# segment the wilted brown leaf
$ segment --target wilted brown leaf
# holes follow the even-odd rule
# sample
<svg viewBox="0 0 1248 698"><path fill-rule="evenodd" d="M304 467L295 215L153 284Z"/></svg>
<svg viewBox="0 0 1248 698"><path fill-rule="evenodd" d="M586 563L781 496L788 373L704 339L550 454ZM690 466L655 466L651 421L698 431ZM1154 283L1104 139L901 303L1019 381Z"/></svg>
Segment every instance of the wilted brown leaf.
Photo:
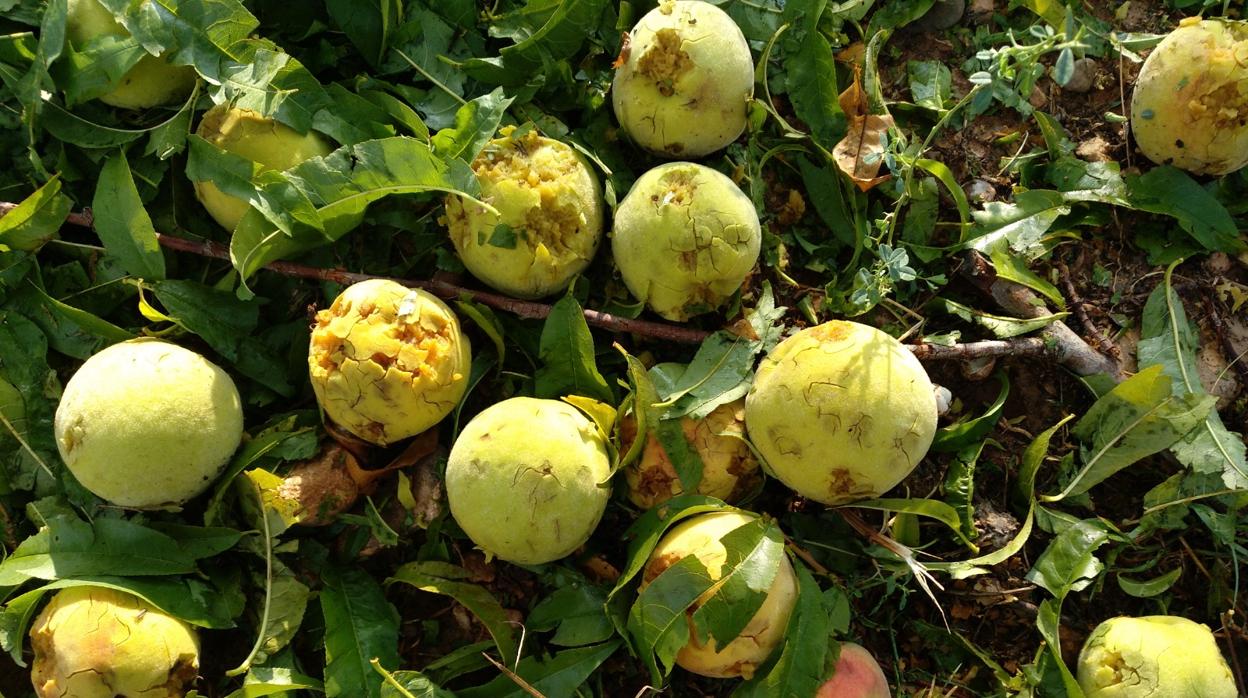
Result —
<svg viewBox="0 0 1248 698"><path fill-rule="evenodd" d="M868 98L862 87L860 71L856 69L853 82L839 97L840 104L848 119L848 130L846 135L834 148L833 155L838 167L851 178L861 191L866 191L889 179L891 175L879 175L884 150L883 137L886 131L893 126L892 116L868 114Z"/></svg>

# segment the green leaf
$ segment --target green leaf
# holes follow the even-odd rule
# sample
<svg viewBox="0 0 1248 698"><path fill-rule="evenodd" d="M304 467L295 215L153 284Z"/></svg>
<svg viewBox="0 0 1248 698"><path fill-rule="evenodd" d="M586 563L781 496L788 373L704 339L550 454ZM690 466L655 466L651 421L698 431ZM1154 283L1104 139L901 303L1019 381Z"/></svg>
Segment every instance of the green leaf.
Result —
<svg viewBox="0 0 1248 698"><path fill-rule="evenodd" d="M984 445L982 441L958 452L950 463L942 487L947 503L955 509L960 520L960 531L965 539L974 539L978 534L975 524L974 489L977 464Z"/></svg>
<svg viewBox="0 0 1248 698"><path fill-rule="evenodd" d="M330 16L343 31L360 53L374 68L378 67L387 50L390 33L401 22L402 6L397 0L369 0L363 3L356 0L326 0L326 6Z"/></svg>
<svg viewBox="0 0 1248 698"><path fill-rule="evenodd" d="M918 498L878 498L852 502L846 506L910 514L931 518L944 523L969 547L975 551L979 550L969 540L962 528L962 521L958 512L953 506L939 500Z"/></svg>
<svg viewBox="0 0 1248 698"><path fill-rule="evenodd" d="M614 634L614 629L604 610L606 595L600 587L580 582L576 582L556 589L537 604L528 615L526 622L530 630L541 631L556 630L550 641L554 646L575 647L605 642Z"/></svg>
<svg viewBox="0 0 1248 698"><path fill-rule="evenodd" d="M547 698L572 697L577 695L577 691L589 678L622 644L618 639L603 644L580 648L564 650L543 661L531 656L520 661L515 670L518 676ZM457 690L454 695L458 698L528 698L533 695L518 685L509 676L503 675L482 686Z"/></svg>
<svg viewBox="0 0 1248 698"><path fill-rule="evenodd" d="M995 249L1006 249L1001 246L1007 244L1009 249L1026 254L1044 250L1040 245L1041 239L1059 217L1070 213L1070 207L1061 193L1047 190L1029 190L1018 193L1012 202L988 202L983 209L972 214L976 225L966 246L989 255Z"/></svg>
<svg viewBox="0 0 1248 698"><path fill-rule="evenodd" d="M1044 640L1048 651L1047 655L1059 674L1062 684L1061 688L1066 698L1084 698L1084 693L1073 675L1065 664L1061 656L1060 623L1062 598L1046 599L1039 605L1036 623L1037 630Z"/></svg>
<svg viewBox="0 0 1248 698"><path fill-rule="evenodd" d="M986 328L998 338L1004 339L1018 336L1042 329L1052 323L1063 319L1071 313L1065 312L1027 319L1014 318L987 313L948 299L937 298L945 311L966 321Z"/></svg>
<svg viewBox="0 0 1248 698"><path fill-rule="evenodd" d="M324 586L320 596L320 604L324 617L326 662L324 672L326 698L380 698L382 678L373 670L370 661L376 657L385 666L397 666L400 662L398 653L399 617L393 606L386 600L381 587L364 569L329 567L323 575Z"/></svg>
<svg viewBox="0 0 1248 698"><path fill-rule="evenodd" d="M182 548L175 539L150 528L124 520L100 518L91 523L58 515L48 520L43 528L20 544L0 566L0 586L14 586L30 578L50 580L99 575L132 576L185 574L193 571L196 551Z"/></svg>
<svg viewBox="0 0 1248 698"><path fill-rule="evenodd" d="M136 38L112 34L104 34L91 38L79 46L67 43L58 62L52 71L52 75L64 93L66 103L71 106L90 100L105 94L116 87L124 77L147 53Z"/></svg>
<svg viewBox="0 0 1248 698"><path fill-rule="evenodd" d="M310 199L324 227L323 231L299 228L289 236L282 234L260 214L249 212L234 232L230 247L232 263L245 279L270 262L334 242L358 225L369 204L391 195L435 192L460 193L474 198L479 190L476 178L466 163L458 160L445 160L434 154L425 143L406 137L396 137L364 142L339 149L326 157L307 160L289 172L285 177ZM265 173L279 179L281 173Z"/></svg>
<svg viewBox="0 0 1248 698"><path fill-rule="evenodd" d="M797 116L810 127L812 139L825 151L830 153L844 136L847 129L847 119L840 105L836 66L831 46L826 37L815 27L806 32L788 64L788 93Z"/></svg>
<svg viewBox="0 0 1248 698"><path fill-rule="evenodd" d="M1216 401L1212 396L1188 395L1176 398L1171 388L1171 379L1162 372L1162 366L1154 365L1141 371L1099 399L1077 423L1073 433L1084 443L1080 456L1084 464L1060 493L1042 497L1043 501L1053 502L1083 493L1115 473L1145 457L1167 448L1202 422Z"/></svg>
<svg viewBox="0 0 1248 698"><path fill-rule="evenodd" d="M504 609L490 592L479 585L464 581L471 575L462 568L446 563L430 561L410 563L400 566L386 582L387 586L396 582L408 584L424 591L450 597L465 607L477 617L490 633L504 663L509 665L515 662L519 655L519 649L513 628Z"/></svg>
<svg viewBox="0 0 1248 698"><path fill-rule="evenodd" d="M964 421L960 421L938 429L930 449L935 452L956 452L984 439L995 427L1002 415L1006 399L1010 391L1010 382L1006 371L997 371L996 378L1001 382L1001 388L994 402L978 417Z"/></svg>
<svg viewBox="0 0 1248 698"><path fill-rule="evenodd" d="M33 321L45 333L49 344L54 350L79 359L85 360L105 346L134 338L133 334L84 310L70 306L51 297L39 287L30 283L13 296L13 305Z"/></svg>
<svg viewBox="0 0 1248 698"><path fill-rule="evenodd" d="M439 130L432 138L433 151L437 156L447 159L458 159L468 163L472 162L481 150L494 135L498 128L503 116L513 100L505 97L502 89L498 88L461 106L456 113L454 127Z"/></svg>
<svg viewBox="0 0 1248 698"><path fill-rule="evenodd" d="M133 276L157 280L165 278L165 261L151 221L139 197L124 151L119 151L107 160L100 173L93 200L94 228L104 244L106 251L119 259L124 269Z"/></svg>
<svg viewBox="0 0 1248 698"><path fill-rule="evenodd" d="M1136 598L1151 598L1159 595L1170 589L1179 578L1184 570L1180 567L1151 579L1139 581L1131 579L1119 574L1116 577L1119 588L1125 593Z"/></svg>
<svg viewBox="0 0 1248 698"><path fill-rule="evenodd" d="M1047 280L1031 271L1027 266L1026 261L1019 256L1011 253L1003 246L991 250L990 257L998 278L1020 284L1040 293L1059 307L1065 307L1065 301L1059 290Z"/></svg>
<svg viewBox="0 0 1248 698"><path fill-rule="evenodd" d="M59 176L55 176L25 199L16 207L0 217L0 253L7 250L36 251L55 236L70 212L72 201L61 192L61 182Z"/></svg>
<svg viewBox="0 0 1248 698"><path fill-rule="evenodd" d="M1196 353L1199 345L1199 334L1189 323L1182 302L1171 286L1171 274L1176 264L1167 269L1163 282L1150 294L1143 312L1143 323L1138 350L1138 363L1142 366L1161 365L1166 375L1172 379L1172 387L1179 396L1208 396L1199 376ZM1248 489L1248 461L1244 439L1241 435L1226 428L1216 410L1210 410L1204 421L1170 447L1178 460L1196 472L1219 474L1228 488Z"/></svg>
<svg viewBox="0 0 1248 698"><path fill-rule="evenodd" d="M680 481L682 492L696 492L702 480L704 468L704 464L698 452L686 437L681 418L661 419L654 425L654 434L671 463Z"/></svg>
<svg viewBox="0 0 1248 698"><path fill-rule="evenodd" d="M906 66L912 100L916 105L937 111L943 111L945 103L951 99L951 70L940 61L908 61Z"/></svg>
<svg viewBox="0 0 1248 698"><path fill-rule="evenodd" d="M947 563L924 563L928 570L948 571L954 579L961 579L988 572L986 567L999 564L1019 553L1030 538L1035 519L1036 499L1034 491L1035 482L1039 469L1047 455L1053 435L1074 416L1070 415L1037 436L1023 452L1016 487L1017 498L1026 504L1027 511L1023 524L1013 539L1000 549L972 559Z"/></svg>
<svg viewBox="0 0 1248 698"><path fill-rule="evenodd" d="M804 565L794 564L798 585L797 602L789 619L785 643L779 657L767 673L757 673L753 679L742 684L733 694L734 698L768 698L774 696L814 696L826 677L825 670L832 632L832 611L828 608L818 585Z"/></svg>
<svg viewBox="0 0 1248 698"><path fill-rule="evenodd" d="M243 374L281 395L292 396L295 391L286 363L273 350L253 334L259 320L259 302L239 300L233 293L216 289L189 280L170 280L155 283L152 288L154 293L172 319L183 328L199 336Z"/></svg>
<svg viewBox="0 0 1248 698"><path fill-rule="evenodd" d="M628 449L617 461L616 470L632 464L643 452L648 435L658 421L662 412L657 406L658 396L654 384L641 361L627 352L618 342L615 347L624 357L628 368L627 373L631 393L626 400L626 404L631 403L631 415L622 407L617 413L617 432L623 428L619 425L626 419L633 419L634 438Z"/></svg>
<svg viewBox="0 0 1248 698"><path fill-rule="evenodd" d="M556 398L568 395L579 395L610 403L614 401L611 390L596 366L593 339L579 304L569 293L555 303L543 326L541 335L539 357L544 364L535 374L535 392L538 397Z"/></svg>
<svg viewBox="0 0 1248 698"><path fill-rule="evenodd" d="M1103 526L1096 522L1080 521L1058 534L1041 555L1025 578L1046 589L1060 600L1071 591L1079 591L1087 587L1103 569L1103 565L1094 555L1095 551L1108 541L1108 535Z"/></svg>
<svg viewBox="0 0 1248 698"><path fill-rule="evenodd" d="M455 694L440 688L420 672L408 670L396 671L391 674L375 664L376 670L381 673L386 682L382 685L381 698L456 698Z"/></svg>
<svg viewBox="0 0 1248 698"><path fill-rule="evenodd" d="M1153 168L1144 174L1126 177L1128 197L1131 206L1139 210L1171 216L1176 219L1182 229L1208 250L1232 252L1244 249L1245 245L1239 238L1236 223L1224 206L1188 174L1172 166L1166 165Z"/></svg>

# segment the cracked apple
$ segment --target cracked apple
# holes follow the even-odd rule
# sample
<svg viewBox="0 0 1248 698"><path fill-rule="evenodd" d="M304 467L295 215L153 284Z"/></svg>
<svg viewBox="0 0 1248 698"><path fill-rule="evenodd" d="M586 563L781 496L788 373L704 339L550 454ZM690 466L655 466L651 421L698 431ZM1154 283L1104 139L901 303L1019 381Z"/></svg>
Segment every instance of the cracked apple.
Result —
<svg viewBox="0 0 1248 698"><path fill-rule="evenodd" d="M190 94L197 78L193 66L170 66L165 57L147 54L123 75L118 83L108 92L97 98L106 104L127 109L141 109L185 100ZM110 35L128 38L130 34L98 0L68 0L65 31L67 39L75 48L80 49L89 41L98 37Z"/></svg>
<svg viewBox="0 0 1248 698"><path fill-rule="evenodd" d="M252 110L221 104L213 107L204 114L195 133L217 148L252 161L263 171L271 170L284 171L314 157L324 157L334 150L326 139L314 131L302 133ZM234 230L249 208L247 201L225 193L209 180L193 181L197 198L217 223L230 232Z"/></svg>
<svg viewBox="0 0 1248 698"><path fill-rule="evenodd" d="M452 241L467 270L492 288L520 298L537 298L561 291L589 265L600 243L603 226L603 206L597 177L584 157L568 144L541 136L532 130L517 134L514 127L505 127L501 137L489 142L471 165L481 186L480 200L495 210L453 194L446 200L446 221Z"/></svg>
<svg viewBox="0 0 1248 698"><path fill-rule="evenodd" d="M162 508L180 505L205 490L221 471L242 440L243 414L239 394L229 374L197 353L160 339L142 338L113 345L91 356L69 379L55 413L54 430L60 455L73 476L92 493L118 506L134 508Z"/></svg>
<svg viewBox="0 0 1248 698"><path fill-rule="evenodd" d="M131 594L104 587L76 586L58 592L34 621L30 633L34 655L31 677L37 697L45 698L182 698L194 681L199 671L199 647L197 635L190 626Z"/></svg>
<svg viewBox="0 0 1248 698"><path fill-rule="evenodd" d="M331 420L362 440L385 446L415 435L437 424L453 410L466 392L471 365L470 340L462 333L458 318L443 301L424 291L406 287L391 280L373 279L350 285L326 308L317 313L310 341L308 360L310 380L320 406Z"/></svg>
<svg viewBox="0 0 1248 698"><path fill-rule="evenodd" d="M1248 22L1189 17L1164 38L1147 58L1137 78L1133 92L1130 123L1133 135L1142 152L1155 163L1174 166L1197 174L1222 175L1236 171L1248 163Z"/></svg>
<svg viewBox="0 0 1248 698"><path fill-rule="evenodd" d="M731 179L715 170L690 162L668 163L649 170L637 180L615 212L612 249L615 262L630 293L667 320L680 321L716 309L737 292L757 261L761 244L761 227L754 204Z"/></svg>
<svg viewBox="0 0 1248 698"><path fill-rule="evenodd" d="M698 158L721 149L737 139L746 127L749 101L753 98L754 68L751 51L741 30L727 13L714 5L698 0L663 0L636 24L621 51L612 86L612 104L620 126L640 147L667 158Z"/></svg>
<svg viewBox="0 0 1248 698"><path fill-rule="evenodd" d="M476 545L492 557L520 564L540 564L566 557L587 541L604 513L610 494L611 461L605 437L598 426L574 406L557 400L516 397L495 404L478 414L465 426L450 451L445 477L447 498L453 518Z"/></svg>
<svg viewBox="0 0 1248 698"><path fill-rule="evenodd" d="M745 416L747 430L764 463L777 478L800 495L832 506L881 495L901 482L926 454L937 428L937 403L935 390L925 370L912 353L891 336L873 327L849 321L833 321L797 332L777 345L761 363L746 399Z"/></svg>
<svg viewBox="0 0 1248 698"><path fill-rule="evenodd" d="M1235 698L1238 694L1230 668L1220 652L1214 636L1207 626L1179 616L1113 617L1098 625L1087 638L1078 658L1077 680L1087 698Z"/></svg>
<svg viewBox="0 0 1248 698"><path fill-rule="evenodd" d="M795 574L787 557L782 554L773 580L761 605L736 638L723 645L710 635L702 642L693 626L692 610L702 606L723 588L719 585L713 586L697 599L686 614L690 629L690 640L676 653L676 664L687 671L714 678L751 678L756 670L783 642L789 619L795 605L798 591ZM711 580L721 580L729 552L720 540L734 530L758 519L757 515L739 510L725 510L697 515L681 522L666 532L648 558L643 575L641 591L680 560L692 555L705 567Z"/></svg>
<svg viewBox="0 0 1248 698"><path fill-rule="evenodd" d="M758 463L744 438L744 403L742 399L717 407L704 418L683 417L680 421L682 436L700 459L703 467L696 493L717 498L730 503L752 490L761 480ZM683 486L671 459L652 432L647 437L639 458L625 469L629 498L638 507L648 509L684 492ZM636 438L636 421L629 416L621 424L622 450L627 450Z"/></svg>

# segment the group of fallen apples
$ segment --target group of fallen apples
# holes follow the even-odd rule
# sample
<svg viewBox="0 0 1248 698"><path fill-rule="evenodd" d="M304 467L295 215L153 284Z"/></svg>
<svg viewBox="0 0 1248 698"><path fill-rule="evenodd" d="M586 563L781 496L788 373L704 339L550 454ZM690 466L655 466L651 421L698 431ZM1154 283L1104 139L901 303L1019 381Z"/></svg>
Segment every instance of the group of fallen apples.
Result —
<svg viewBox="0 0 1248 698"><path fill-rule="evenodd" d="M864 324L836 320L794 333L765 357L746 396L682 424L685 437L705 467L696 493L730 501L757 486L761 468L802 496L831 506L882 494L901 482L926 454L937 428L937 396L921 364L895 338ZM444 484L452 517L489 557L532 566L569 556L587 541L607 508L614 460L637 438L646 438L640 458L624 470L630 498L639 508L654 508L682 491L664 448L626 411L605 427L572 402L516 396L490 406L465 425L450 450ZM164 340L146 338L112 345L88 359L67 383L55 416L55 436L65 464L84 487L116 506L139 509L177 507L206 490L244 439L242 402L229 374L203 357ZM308 354L309 379L326 418L361 440L386 447L433 428L454 410L466 392L472 351L454 312L436 296L385 279L352 284L316 316ZM513 296L536 298L560 292L591 262L603 233L604 208L597 178L586 159L566 143L508 126L473 161L481 199L448 196L444 219L464 266L484 283ZM715 310L736 292L757 261L761 229L755 207L730 178L699 164L673 161L644 173L614 212L613 259L628 289L654 312L675 322ZM701 157L723 148L743 133L754 80L750 47L731 17L707 2L665 0L635 26L618 65L612 101L621 127L636 144L661 157ZM104 588L75 587L56 594L32 627L35 687L41 696L180 696L198 668L198 641L190 627L138 598ZM1200 172L1228 172L1248 162L1248 31L1241 22L1186 22L1151 54L1137 86L1132 124L1148 157ZM1088 696L1235 696L1233 680L1208 628L1180 617L1113 618L1094 630L1079 658L1078 679ZM765 601L738 638L725 642L692 636L675 661L686 670L713 677L749 676L781 642L798 593L793 567L782 557ZM319 134L301 134L253 112L219 105L206 112L197 132L216 146L274 170L332 150ZM759 516L732 507L683 520L668 530L650 556L642 588L677 560L694 555L716 579L727 559L722 537ZM148 55L104 101L128 109L184 99L195 79L193 70ZM838 662L818 697L876 698L890 694L884 674L862 647L843 643ZM125 31L96 0L70 0L70 41ZM249 206L205 181L195 183L201 203L220 224L232 231ZM1183 140L1153 135L1176 132L1182 123Z"/></svg>

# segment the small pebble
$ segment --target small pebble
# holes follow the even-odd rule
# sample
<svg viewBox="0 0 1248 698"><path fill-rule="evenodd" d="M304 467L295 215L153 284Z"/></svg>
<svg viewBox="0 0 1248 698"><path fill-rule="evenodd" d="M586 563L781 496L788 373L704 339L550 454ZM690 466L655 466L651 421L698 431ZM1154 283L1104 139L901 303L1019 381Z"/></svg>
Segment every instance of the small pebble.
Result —
<svg viewBox="0 0 1248 698"><path fill-rule="evenodd" d="M1062 86L1063 90L1076 93L1085 93L1091 90L1094 85L1097 69L1096 59L1084 57L1075 61L1073 74L1067 84Z"/></svg>
<svg viewBox="0 0 1248 698"><path fill-rule="evenodd" d="M965 186L965 191L968 199L971 203L978 204L986 203L995 200L996 192L995 187L987 181L982 179L975 179Z"/></svg>

